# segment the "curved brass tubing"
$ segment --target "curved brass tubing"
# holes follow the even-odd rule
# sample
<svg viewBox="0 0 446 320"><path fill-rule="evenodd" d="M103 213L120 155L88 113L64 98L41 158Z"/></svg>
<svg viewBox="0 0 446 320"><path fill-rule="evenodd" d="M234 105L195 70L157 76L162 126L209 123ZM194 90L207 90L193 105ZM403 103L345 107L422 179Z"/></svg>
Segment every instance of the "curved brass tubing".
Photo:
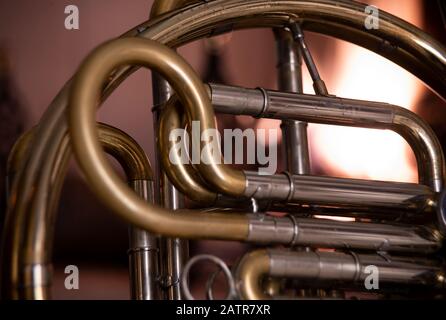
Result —
<svg viewBox="0 0 446 320"><path fill-rule="evenodd" d="M416 157L420 183L430 186L434 191L439 192L442 190L444 182L444 157L438 141L429 126L424 123L420 118L408 110L394 106L388 106L395 109L394 120L390 127L401 135L411 146ZM172 165L168 158L170 148L174 145L167 139L172 129L179 128L177 119L180 106L173 107L178 104L177 99L173 98L164 106L164 109L171 109L165 111L163 116L159 119L159 134L158 145L162 155L161 161L166 173L175 186L192 200L197 201L201 201L206 205L211 205L217 198L217 194L206 189L206 184L191 164L184 164L179 161L177 165ZM167 1L156 1L152 7L151 18L174 9L198 1L176 0L171 0ZM281 29L275 28L276 35L283 35Z"/></svg>
<svg viewBox="0 0 446 320"><path fill-rule="evenodd" d="M51 275L52 271L51 264L52 246L54 230L54 225L59 197L71 153L68 136L64 135L60 148L60 152L54 163L49 163L46 179L42 179L38 189L32 199L31 207L37 209L28 211L24 216L8 216L2 246L2 269L1 278L3 298L47 299L50 295ZM98 124L100 142L106 151L118 161L124 170L129 181L141 181L152 180L152 173L150 163L142 148L129 136L122 131L106 124ZM26 156L25 152L33 138L34 129L31 129L16 143L8 161L8 176L13 177L24 156ZM9 204L13 205L14 201Z"/></svg>
<svg viewBox="0 0 446 320"><path fill-rule="evenodd" d="M275 1L261 0L218 0L197 5L193 5L164 14L160 17L140 25L125 33L123 37L143 37L155 40L172 47L176 47L203 37L238 29L257 27L282 27L298 17L303 29L317 32L342 39L375 51L413 73L442 97L446 97L446 80L443 75L446 71L446 51L439 43L423 32L404 21L382 11L380 13L380 29L369 31L362 26L366 16L364 4L353 2L341 2L329 0L315 2L310 0L294 1L279 0ZM65 111L67 107L68 95L72 83L70 80L62 89L53 101L41 120L36 132L35 142L30 151L34 156L28 159L24 169L19 172L17 182L13 188L20 197L13 214L26 210L33 191L32 187L38 181L45 163L52 162L57 154L63 132L67 130L65 119ZM123 66L111 74L102 92L102 102L126 77L138 68L133 66Z"/></svg>
<svg viewBox="0 0 446 320"><path fill-rule="evenodd" d="M133 224L152 232L170 236L190 238L208 238L232 240L246 240L248 235L248 217L221 213L205 213L180 210L174 212L158 207L151 206L136 196L113 171L107 162L99 145L95 125L96 106L103 84L111 71L123 64L138 64L153 68L169 81L188 110L191 118L200 121L202 130L214 127L213 111L203 85L188 64L172 50L154 41L132 38L111 41L94 50L80 67L71 94L69 120L73 149L81 167L95 193L118 214ZM221 165L205 172L214 170L221 175L216 181L228 175L225 185L234 187L232 193L242 192L244 187L244 178L237 173L221 170Z"/></svg>
<svg viewBox="0 0 446 320"><path fill-rule="evenodd" d="M120 165L124 170L127 181L144 180L153 180L153 175L151 165L144 151L135 140L124 132L118 129L108 125L99 123L98 128L100 141L105 151L118 161Z"/></svg>
<svg viewBox="0 0 446 320"><path fill-rule="evenodd" d="M405 109L401 107L393 106L394 111L393 124L393 130L405 139L412 149L416 158L417 165L419 176L419 183L430 186L436 192L441 192L445 186L445 163L444 156L441 145L431 127L426 123L417 115L409 110Z"/></svg>
<svg viewBox="0 0 446 320"><path fill-rule="evenodd" d="M34 127L29 130L23 133L19 138L14 144L8 156L7 162L6 173L6 198L9 199L10 193L14 179L17 174L21 169L24 164L24 159L26 159L29 151L31 147L34 134L36 127Z"/></svg>
<svg viewBox="0 0 446 320"><path fill-rule="evenodd" d="M235 279L237 288L242 299L253 300L266 300L272 298L264 293L261 282L262 281L262 277L268 275L270 270L270 258L266 249L259 249L245 254L237 267Z"/></svg>
<svg viewBox="0 0 446 320"><path fill-rule="evenodd" d="M276 249L260 249L246 254L239 263L235 271L235 279L237 288L242 299L255 300L261 300L275 298L266 294L262 282L264 276L304 279L320 283L324 281L341 281L348 287L363 282L370 274L366 267L372 265L378 268L379 274L380 290L382 285L388 283L413 286L429 286L433 288L442 290L446 287L445 274L445 264L439 260L432 260L421 257L403 257L374 254L368 254L348 252L296 251ZM400 275L395 278L395 274Z"/></svg>
<svg viewBox="0 0 446 320"><path fill-rule="evenodd" d="M157 17L163 14L171 11L177 8L179 8L187 5L193 3L197 3L201 1L197 0L155 0L151 8L150 17L152 19Z"/></svg>
<svg viewBox="0 0 446 320"><path fill-rule="evenodd" d="M250 89L233 86L214 84L209 84L211 92L211 98L215 112L243 115L248 115L259 118L288 119L303 121L313 123L391 130L402 136L410 145L416 157L418 169L419 183L426 185L438 193L442 190L444 182L444 157L442 149L437 137L428 124L410 110L391 104L350 99L331 96L325 97L303 94L297 94L265 89Z"/></svg>
<svg viewBox="0 0 446 320"><path fill-rule="evenodd" d="M170 140L170 133L175 129L184 128L185 122L181 117L182 107L175 96L168 100L163 108L159 121L158 134L158 149L160 152L161 163L170 181L184 194L190 199L204 205L210 205L214 204L217 198L217 194L212 192L207 189L204 182L197 172L190 163L184 163L177 152L169 152L174 146L175 142ZM171 156L177 158L172 162Z"/></svg>
<svg viewBox="0 0 446 320"><path fill-rule="evenodd" d="M378 182L374 181L347 179L332 179L334 195L322 194L321 188L327 191L328 178L310 176L306 177L315 183L314 195L319 194L318 199L331 199L330 205L348 209L344 214L349 215L353 201L358 195L357 191L363 187L364 197L355 208L356 212L369 211L374 212L369 216L376 218L379 212L386 214L380 216L386 220L402 219L401 211L407 209L417 213L411 217L425 219L429 216L419 213L428 213L435 205L435 191L441 190L443 179L441 175L444 162L443 154L437 138L429 127L418 116L403 108L387 104L333 97L322 97L284 93L267 90L261 90L211 84L211 98L215 103L214 108L218 112L284 119L294 119L309 122L388 129L398 132L409 141L416 155L421 185L402 183L382 182L374 191L371 187ZM181 118L181 106L174 95L163 108L158 134L158 146L164 168L173 184L185 194L195 200L206 199L208 204L215 200L215 194L209 192L196 169L189 163L184 164L179 157L178 152L171 152L175 143L168 140L172 129L184 128ZM255 192L258 200L270 201L272 210L277 209L281 211L288 208L297 208L293 204L302 203L303 198L307 198L307 204L320 204L315 197L310 197L308 193L303 195L310 187L303 176L291 176L295 181L291 189L307 189L295 193L302 195L298 199L289 195L286 186L290 180L284 177L279 182L276 175L267 177L261 182L255 173L245 172L248 187L244 193ZM257 187L272 182L284 186L283 200L287 198L289 203L278 207L279 199L272 200L272 194L256 192ZM416 188L416 191L402 200L401 193L392 200L391 194L396 191L397 186L402 190ZM365 199L379 199L376 191L382 188L383 193L380 197L388 203L374 204ZM169 159L173 156L178 158L174 166ZM407 205L415 200L416 204L410 209ZM218 206L223 199L219 197L214 205ZM344 187L349 184L352 186L350 192ZM240 108L249 100L249 107ZM242 199L231 204L241 205ZM395 208L396 216L389 214ZM264 99L269 102L266 109ZM341 195L345 196L340 203ZM231 207L230 202L224 205Z"/></svg>
<svg viewBox="0 0 446 320"><path fill-rule="evenodd" d="M123 37L145 37L173 47L177 47L200 38L238 29L257 27L282 27L298 16L305 30L314 31L339 38L377 52L413 73L442 97L446 97L446 80L444 76L446 69L446 51L440 44L428 35L409 24L385 12L380 11L380 29L370 31L363 28L363 22L367 15L364 10L365 5L353 2L342 2L327 0L317 2L308 0L297 1L239 0L218 0L212 2L189 6L164 15L156 19L139 25L123 35ZM36 129L35 136L30 152L34 156L27 158L22 170L19 171L12 187L12 194L19 195L7 216L22 216L29 208L35 185L39 185L44 176L46 164L54 162L61 148L61 142L67 129L65 110L68 104L68 94L72 84L70 80L61 90L45 113ZM138 68L125 65L112 73L102 91L101 101L105 100L112 91L129 75ZM226 222L222 215L222 226Z"/></svg>

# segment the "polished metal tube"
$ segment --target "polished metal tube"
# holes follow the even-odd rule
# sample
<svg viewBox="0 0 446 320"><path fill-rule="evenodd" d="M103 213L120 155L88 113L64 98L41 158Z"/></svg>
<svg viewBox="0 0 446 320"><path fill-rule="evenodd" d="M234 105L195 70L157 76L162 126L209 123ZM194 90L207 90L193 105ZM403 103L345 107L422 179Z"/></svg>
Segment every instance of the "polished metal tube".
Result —
<svg viewBox="0 0 446 320"><path fill-rule="evenodd" d="M112 127L100 124L100 137L105 151L116 159L124 170L129 186L143 199L149 203L153 203L153 175L150 163L143 149L129 136L122 131ZM159 273L158 269L159 255L157 238L152 234L135 226L129 226L129 263L130 291L132 299L143 300L153 300L159 297L158 279Z"/></svg>
<svg viewBox="0 0 446 320"><path fill-rule="evenodd" d="M271 244L282 244L294 246L301 246L335 248L341 248L346 249L351 248L381 251L406 252L417 252L424 253L433 252L439 249L441 245L442 237L436 229L425 226L411 226L394 224L351 222L334 221L325 219L305 218L297 218L291 215L283 217L276 217L265 215L250 215L248 241L256 243Z"/></svg>
<svg viewBox="0 0 446 320"><path fill-rule="evenodd" d="M181 299L180 281L179 281L183 266L188 257L188 240L177 238L160 238L160 252L162 264L160 266L160 284L167 298L171 300L177 300ZM160 164L163 155L158 154L156 158L155 168L156 184L156 191L155 195L158 203L169 209L176 210L184 207L184 197L168 179ZM172 94L172 89L167 81L162 78L158 73L152 72L152 90L154 107L153 110L153 120L155 133L160 124L160 109ZM193 1L187 0L157 0L152 6L150 16L151 19L184 5ZM155 145L157 145L156 137L155 140Z"/></svg>
<svg viewBox="0 0 446 320"><path fill-rule="evenodd" d="M199 175L190 164L184 164L178 159L179 164L173 165L170 160L170 152L174 142L168 140L171 130L182 127L178 102L173 98L166 105L160 123L158 145L161 155L161 160L169 179L193 200L209 205L225 207L234 207L241 206L246 209L250 207L250 198L255 198L259 203L261 210L298 211L297 205L312 205L302 211L306 214L310 212L318 212L322 214L332 214L336 211L343 215L354 213L357 216L377 218L380 213L380 218L387 220L429 218L420 214L431 210L435 204L435 194L428 186L408 183L401 183L327 177L309 176L301 176L286 174L279 174L268 176L261 176L253 172L244 172L247 179L245 194L246 199L233 199L219 195L216 199L216 193L207 190ZM225 94L230 94L233 87L220 86ZM238 100L246 109L254 104L248 104ZM237 94L228 96L228 100L233 97L237 98ZM216 96L223 97L219 89ZM360 214L366 212L370 214Z"/></svg>
<svg viewBox="0 0 446 320"><path fill-rule="evenodd" d="M156 236L148 232L137 227L131 226L129 230L130 247L128 252L129 254L129 266L131 298L137 300L154 300L159 298L159 291L158 282L160 257L158 243ZM153 203L153 181L147 180L134 180L129 182L132 188L137 194L150 203Z"/></svg>
<svg viewBox="0 0 446 320"><path fill-rule="evenodd" d="M315 252L297 252L273 250L269 250L270 262L270 276L293 277L297 277L301 279L306 279L324 281L328 280L341 281L347 281L359 283L363 283L366 277L371 274L365 271L367 266L376 266L379 272L379 282L410 285L420 285L431 286L435 288L444 288L446 284L444 276L444 266L441 262L420 257L398 257L389 255L334 252L323 252L319 251Z"/></svg>
<svg viewBox="0 0 446 320"><path fill-rule="evenodd" d="M310 164L308 144L307 126L308 126L306 122L298 121L291 121L283 120L280 127L282 131L282 140L285 156L287 166L286 167L288 172L295 174L310 174Z"/></svg>
<svg viewBox="0 0 446 320"><path fill-rule="evenodd" d="M179 102L176 97L172 97L165 105L160 116L157 138L157 143L159 154L159 160L163 167L166 174L171 182L184 194L191 200L199 203L203 205L211 205L215 203L217 196L215 192L210 191L197 171L193 167L191 163L184 163L178 152L170 152L175 146L176 141L170 141L170 134L173 130L184 129L186 125L185 115ZM172 157L175 157L175 161L172 161Z"/></svg>
<svg viewBox="0 0 446 320"><path fill-rule="evenodd" d="M271 250L259 250L249 253L241 260L236 271L236 275L239 292L243 299L267 299L272 297L265 294L260 281L263 276L271 276L304 279L315 281L339 281L352 285L361 285L370 274L367 270L367 266L375 266L379 273L379 283L387 284L431 286L435 288L444 288L446 284L444 274L444 266L442 262L419 257L400 257L376 254L363 254L336 252L306 251L290 251L269 249Z"/></svg>
<svg viewBox="0 0 446 320"><path fill-rule="evenodd" d="M163 238L159 238L160 261L163 261L160 265L160 276L159 283L162 289L164 296L170 300L177 300L181 299L181 293L179 281L183 265L187 259L188 255L188 243L186 239L172 238ZM168 209L177 210L184 207L184 197L171 182L162 168L161 163L165 155L158 153L156 157L156 161L155 166L156 170L155 174L156 178L155 186L157 203ZM152 73L152 87L154 108L153 109L153 121L155 133L160 126L160 116L163 106L172 94L172 89L166 80L156 73ZM155 145L158 143L162 136L155 136ZM150 14L153 15L154 11L155 7Z"/></svg>
<svg viewBox="0 0 446 320"><path fill-rule="evenodd" d="M416 157L420 183L430 186L434 191L438 192L442 190L444 182L444 155L438 140L432 130L420 117L408 110L397 106L381 103L333 97L324 97L267 90L251 89L231 87L222 85L211 84L212 102L216 112L248 115L259 117L278 119L298 120L316 123L392 130L400 134L411 146ZM240 101L245 101L243 108L236 104Z"/></svg>
<svg viewBox="0 0 446 320"><path fill-rule="evenodd" d="M305 41L304 34L298 22L291 22L289 27L294 39L299 45L299 47L302 53L303 58L308 69L310 75L313 81L313 85L316 95L328 95L328 91L324 82L321 78L318 71L315 63Z"/></svg>
<svg viewBox="0 0 446 320"><path fill-rule="evenodd" d="M318 176L279 174L268 176L262 176L254 172L246 171L247 185L245 195L249 198L262 199L309 205L323 205L348 209L376 211L381 210L397 210L404 212L410 211L420 213L431 211L435 203L435 194L428 186L410 183L388 182Z"/></svg>
<svg viewBox="0 0 446 320"><path fill-rule="evenodd" d="M278 82L278 86L279 90L288 92L303 93L302 82L302 59L300 51L290 32L282 29L275 29L274 32L276 40L276 44L278 60L277 66ZM299 121L282 120L281 126L283 139L283 148L286 161L286 167L289 172L295 174L310 174L310 165L307 132L307 123Z"/></svg>

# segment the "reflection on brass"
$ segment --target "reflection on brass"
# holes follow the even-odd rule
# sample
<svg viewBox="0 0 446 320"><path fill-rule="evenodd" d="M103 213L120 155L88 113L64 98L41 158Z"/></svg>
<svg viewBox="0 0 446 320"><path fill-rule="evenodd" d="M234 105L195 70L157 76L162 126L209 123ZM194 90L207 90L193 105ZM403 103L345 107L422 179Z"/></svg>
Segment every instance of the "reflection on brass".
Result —
<svg viewBox="0 0 446 320"><path fill-rule="evenodd" d="M346 288L358 290L358 284L366 275L363 269L372 264L382 268L381 281L392 286L422 286L441 291L444 286L444 265L431 255L441 249L445 230L444 195L439 197L444 185L445 163L440 144L428 125L416 115L402 108L381 103L339 98L328 95L319 74L314 81L320 95L310 96L301 94L300 73L300 62L290 65L304 49L305 62L314 64L299 29L314 31L348 41L379 53L414 74L446 101L446 50L432 38L413 26L385 12L380 11L380 28L371 32L364 28L365 5L352 1L220 0L191 4L195 1L157 0L152 8L151 19L124 34L99 46L88 55L72 79L65 84L37 125L17 142L8 162L9 198L6 226L3 234L1 264L2 298L48 299L51 282L51 254L54 217L71 147L91 189L117 215L131 225L129 254L132 295L135 299L159 299L158 267L169 269L167 258L157 255L156 236L190 239L211 239L249 242L266 246L283 245L282 249L265 248L247 253L237 265L234 275L238 298L261 299L284 297L300 298L302 292L315 294L314 298L344 297L322 287L333 280ZM306 136L306 122L395 130L408 141L416 156L419 174L419 184L401 183L316 176L310 175ZM285 135L288 172L263 176L212 161L208 163L172 165L168 152L173 145L168 136L172 129L190 128L192 121L199 121L203 139L197 142L202 148L211 138L206 129L215 129L215 113L240 114L281 120ZM280 61L279 67L280 91L244 88L203 83L193 69L173 49L198 39L236 30L256 27L274 28ZM97 107L139 66L154 70L154 96L163 96L162 103L175 90L174 96L158 108L155 131L158 136L157 155L169 181L201 209L197 210L180 209L175 211L153 203L152 192L154 178L150 164L142 149L122 131L95 122ZM128 181L123 181L107 160L104 151L115 157L124 169ZM314 214L354 217L350 222L315 218ZM310 288L296 288L290 278L310 282ZM283 211L287 214L271 215L269 211ZM297 140L305 147L297 151ZM212 159L209 149L200 148Z"/></svg>
<svg viewBox="0 0 446 320"><path fill-rule="evenodd" d="M181 161L179 154L175 152L168 153L174 146L175 142L168 139L171 131L185 127L185 122L180 118L181 106L178 102L175 96L167 102L163 108L159 123L158 136L158 146L161 156L161 162L165 171L169 178L176 187L191 200L206 204L211 205L216 201L217 194L208 190L198 173L194 169L190 163L186 164ZM175 165L169 157L176 157Z"/></svg>
<svg viewBox="0 0 446 320"><path fill-rule="evenodd" d="M39 187L31 200L33 210L26 211L23 216L9 216L6 224L8 228L4 236L2 246L2 297L7 298L46 299L50 297L50 288L52 281L51 253L53 245L54 227L54 222L61 189L71 152L68 142L68 135L65 135L62 141L59 156L54 163L48 165L48 170ZM118 161L126 174L127 180L133 183L140 181L152 181L152 173L149 161L141 147L129 136L120 130L105 124L99 124L99 138L104 149ZM12 179L17 172L17 167L24 160L35 130L33 129L24 134L16 143L10 156L8 170L8 177ZM26 243L26 247L22 248L22 241ZM25 224L20 221L31 221ZM39 236L35 238L31 238L35 235Z"/></svg>

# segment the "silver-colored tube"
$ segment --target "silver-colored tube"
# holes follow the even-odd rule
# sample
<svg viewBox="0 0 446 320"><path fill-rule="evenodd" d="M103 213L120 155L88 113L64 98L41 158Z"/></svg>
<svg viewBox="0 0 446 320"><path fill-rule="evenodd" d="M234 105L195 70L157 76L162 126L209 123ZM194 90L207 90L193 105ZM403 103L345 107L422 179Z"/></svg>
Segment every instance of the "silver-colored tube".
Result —
<svg viewBox="0 0 446 320"><path fill-rule="evenodd" d="M181 299L180 281L179 281L184 264L188 256L188 241L184 239L174 238L160 238L159 251L160 249L160 261L165 262L159 265L160 275L160 284L166 299L177 300ZM166 208L176 210L184 207L184 197L170 182L161 167L159 155L157 155L155 163L155 194L156 202ZM158 73L152 72L152 87L154 107L153 112L154 132L157 132L159 124L160 109L172 94L172 89L168 83Z"/></svg>
<svg viewBox="0 0 446 320"><path fill-rule="evenodd" d="M273 276L288 277L293 277L302 279L321 280L347 281L355 283L362 283L371 273L366 271L367 266L376 266L379 276L379 283L392 283L416 285L431 285L437 288L442 288L446 285L443 266L440 262L418 257L417 258L407 257L395 257L386 255L370 254L363 254L336 252L305 252L301 251L297 252L281 250L268 250L270 261L270 270L269 275Z"/></svg>
<svg viewBox="0 0 446 320"><path fill-rule="evenodd" d="M274 31L276 42L278 61L277 65L278 83L279 90L288 92L303 93L302 84L302 72L301 68L302 62L302 58L297 45L288 31L280 29L275 29ZM299 121L282 120L281 126L283 139L283 146L286 163L286 167L289 172L295 174L310 174L310 167L307 132L307 123Z"/></svg>
<svg viewBox="0 0 446 320"><path fill-rule="evenodd" d="M347 222L308 218L297 218L291 215L283 217L275 217L267 215L252 215L249 222L249 230L248 241L257 243L270 244L279 244L314 247L340 248L347 249L353 248L379 251L410 252L434 252L440 248L442 238L438 230L425 226L412 226L392 224L352 222Z"/></svg>
<svg viewBox="0 0 446 320"><path fill-rule="evenodd" d="M304 34L298 22L290 23L290 29L293 35L293 37L299 45L303 58L308 69L310 75L313 81L313 86L316 94L321 95L328 95L328 91L324 82L321 78L317 69L316 65L308 48L305 41Z"/></svg>
<svg viewBox="0 0 446 320"><path fill-rule="evenodd" d="M297 174L310 174L310 164L308 142L307 128L308 126L306 122L298 121L293 121L283 120L281 124L282 136L282 140L284 145L286 162L287 164L287 169L290 173Z"/></svg>
<svg viewBox="0 0 446 320"><path fill-rule="evenodd" d="M294 251L275 249L251 251L243 257L235 270L236 283L241 299L268 299L272 298L261 285L262 279L266 276L285 278L294 278L311 282L313 286L318 285L322 286L333 281L355 289L366 290L368 285L367 278L374 272L374 285L378 284L378 289L387 289L389 284L394 284L412 286L424 286L435 289L444 289L446 285L444 273L444 263L439 260L428 259L423 257L397 257L382 253L374 254L365 254L350 252Z"/></svg>
<svg viewBox="0 0 446 320"><path fill-rule="evenodd" d="M409 110L389 104L340 98L330 96L326 97L310 95L281 92L270 90L249 89L233 87L211 84L212 102L216 112L248 115L267 118L296 120L317 123L380 129L389 129L398 133L411 145L417 160L419 179L420 183L428 185L436 192L440 192L444 184L444 156L438 140L430 127L420 118ZM236 103L239 101L245 101L242 108Z"/></svg>
<svg viewBox="0 0 446 320"><path fill-rule="evenodd" d="M434 199L435 195L429 187L423 185L407 183L376 181L318 176L279 174L268 176L262 176L254 172L245 171L248 183L245 191L248 198L267 199L275 201L283 201L307 205L339 206L345 209L366 210L394 210L422 212L430 211L435 204Z"/></svg>
<svg viewBox="0 0 446 320"><path fill-rule="evenodd" d="M130 278L131 298L137 300L153 300L158 299L158 281L157 277L159 273L158 266L159 250L156 237L148 232L137 227L131 226L129 230L130 247L129 252L129 264ZM137 194L149 202L153 203L153 181L145 180L134 180L129 183Z"/></svg>

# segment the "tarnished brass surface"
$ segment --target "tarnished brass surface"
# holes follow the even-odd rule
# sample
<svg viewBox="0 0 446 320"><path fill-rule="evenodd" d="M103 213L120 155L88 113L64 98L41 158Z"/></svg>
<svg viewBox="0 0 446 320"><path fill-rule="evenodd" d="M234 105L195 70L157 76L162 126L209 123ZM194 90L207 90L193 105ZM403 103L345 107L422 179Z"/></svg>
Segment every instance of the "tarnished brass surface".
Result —
<svg viewBox="0 0 446 320"><path fill-rule="evenodd" d="M242 258L237 267L235 280L242 298L255 300L275 298L265 293L262 281L265 276L288 278L311 281L319 284L325 281L337 281L348 283L353 288L355 283L363 283L370 273L366 269L367 265L379 268L379 280L380 286L387 283L397 284L401 286L429 286L433 290L444 289L446 285L444 274L444 263L440 260L432 260L421 257L393 256L388 255L355 253L351 252L321 251L302 250L298 251L278 249L260 249L248 253ZM322 298L316 296L312 299Z"/></svg>
<svg viewBox="0 0 446 320"><path fill-rule="evenodd" d="M184 128L186 122L181 119L182 107L178 102L176 97L172 97L163 108L159 123L158 136L158 149L160 152L161 161L164 169L170 180L182 193L188 196L191 200L199 202L205 205L212 205L216 200L217 194L208 190L204 184L198 172L193 168L191 164L182 162L180 156L177 152L170 152L174 146L175 142L169 139L170 133L175 129ZM173 163L171 157L175 157L176 159Z"/></svg>
<svg viewBox="0 0 446 320"><path fill-rule="evenodd" d="M271 298L266 294L265 294L261 283L262 277L268 275L270 268L270 260L267 249L260 249L255 251L250 252L243 257L238 266L236 273L236 284L243 299L254 300L263 300Z"/></svg>
<svg viewBox="0 0 446 320"><path fill-rule="evenodd" d="M121 65L138 64L153 68L171 82L172 86L177 92L180 98L191 113L190 118L200 120L202 128L213 127L213 112L210 108L210 103L203 86L190 67L174 52L154 41L128 38L108 42L94 51L81 66L71 94L69 119L73 148L78 161L93 189L100 198L118 214L130 222L149 231L166 235L190 238L210 238L240 240L246 239L248 229L246 217L236 215L218 214L208 214L196 212L174 213L165 209L151 206L137 197L125 183L115 174L105 158L99 143L95 125L96 100L98 101L102 86L111 70ZM244 181L242 176L235 176L236 181L228 179L233 192L239 192L244 190L237 190L237 181L244 189ZM225 177L228 171L221 170L222 166L211 166L213 170ZM210 110L211 117L206 113ZM227 175L232 178L232 172Z"/></svg>
<svg viewBox="0 0 446 320"><path fill-rule="evenodd" d="M33 210L21 211L21 215L15 216L8 215L2 241L2 263L1 268L2 298L46 299L50 298L50 289L52 278L52 271L51 260L53 244L54 228L59 198L71 153L68 135L64 135L55 162L46 164L45 175L31 199L31 206ZM152 180L152 173L150 163L142 148L129 136L117 128L104 124L98 124L100 142L105 150L117 160L123 168L129 180ZM27 132L15 145L15 152L11 154L8 176L13 176L17 166L26 156L25 151L33 139L34 129ZM14 206L14 200L21 195L17 195L10 198L10 206Z"/></svg>

